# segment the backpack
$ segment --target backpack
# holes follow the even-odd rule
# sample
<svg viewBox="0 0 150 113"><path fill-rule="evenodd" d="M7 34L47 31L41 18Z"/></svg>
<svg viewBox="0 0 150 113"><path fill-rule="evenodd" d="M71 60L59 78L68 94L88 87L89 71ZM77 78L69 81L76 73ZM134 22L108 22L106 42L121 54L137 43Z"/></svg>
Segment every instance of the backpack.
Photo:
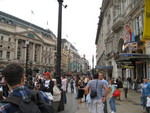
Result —
<svg viewBox="0 0 150 113"><path fill-rule="evenodd" d="M116 89L113 94L114 97L116 97L120 96L120 91L117 89Z"/></svg>
<svg viewBox="0 0 150 113"><path fill-rule="evenodd" d="M55 111L51 105L46 103L43 99L42 100L39 94L39 91L35 90L31 90L30 93L30 94L29 98L27 98L23 99L15 96L11 96L6 99L2 100L2 102L7 102L17 106L19 106L19 113L55 113Z"/></svg>

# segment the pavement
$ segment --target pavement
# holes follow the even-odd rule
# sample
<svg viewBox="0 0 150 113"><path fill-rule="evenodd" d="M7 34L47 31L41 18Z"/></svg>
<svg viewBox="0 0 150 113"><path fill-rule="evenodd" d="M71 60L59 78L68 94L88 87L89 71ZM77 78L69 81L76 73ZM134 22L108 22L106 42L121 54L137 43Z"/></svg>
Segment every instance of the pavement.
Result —
<svg viewBox="0 0 150 113"><path fill-rule="evenodd" d="M123 98L123 101L117 100L116 98L116 106L117 112L115 113L143 113L144 111L141 105L140 104L140 93L139 93L134 90L130 89L128 93L128 97L127 99ZM72 93L68 92L67 95L67 104L65 104L65 110L58 113L89 113L88 111L87 104L85 102L80 104L78 104L78 102L75 98L75 93ZM109 102L107 102L108 113L111 113L109 112L110 110ZM109 95L107 98L107 101L109 101Z"/></svg>

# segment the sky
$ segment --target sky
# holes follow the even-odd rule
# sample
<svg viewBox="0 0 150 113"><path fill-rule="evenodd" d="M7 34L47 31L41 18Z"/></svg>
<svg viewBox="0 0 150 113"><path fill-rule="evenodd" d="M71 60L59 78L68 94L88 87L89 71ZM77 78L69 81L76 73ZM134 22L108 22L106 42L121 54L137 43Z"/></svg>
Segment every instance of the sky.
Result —
<svg viewBox="0 0 150 113"><path fill-rule="evenodd" d="M90 65L92 66L92 57L94 54L94 65L96 65L96 56L95 58L96 52L96 47L95 42L98 24L98 18L100 14L100 9L102 1L103 0L64 0L63 5L67 5L68 7L67 8L63 8L62 13L62 38L66 39L74 45L77 49L80 55L82 56L85 54L86 59L89 60ZM0 0L0 10L4 12L12 15L24 20L32 23L45 29L50 29L57 37L58 19L58 4L57 0Z"/></svg>

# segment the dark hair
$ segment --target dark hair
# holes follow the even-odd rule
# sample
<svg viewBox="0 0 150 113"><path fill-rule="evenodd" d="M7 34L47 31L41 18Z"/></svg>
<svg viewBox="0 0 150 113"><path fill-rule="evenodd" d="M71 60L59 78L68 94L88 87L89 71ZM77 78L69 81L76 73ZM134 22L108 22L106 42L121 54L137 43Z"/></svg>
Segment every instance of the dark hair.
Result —
<svg viewBox="0 0 150 113"><path fill-rule="evenodd" d="M99 75L98 73L94 74L93 77L94 79L98 79Z"/></svg>
<svg viewBox="0 0 150 113"><path fill-rule="evenodd" d="M4 69L2 73L5 78L6 82L11 86L14 86L21 83L21 78L22 78L24 73L24 69L20 64L16 63L10 63L12 64L8 64Z"/></svg>

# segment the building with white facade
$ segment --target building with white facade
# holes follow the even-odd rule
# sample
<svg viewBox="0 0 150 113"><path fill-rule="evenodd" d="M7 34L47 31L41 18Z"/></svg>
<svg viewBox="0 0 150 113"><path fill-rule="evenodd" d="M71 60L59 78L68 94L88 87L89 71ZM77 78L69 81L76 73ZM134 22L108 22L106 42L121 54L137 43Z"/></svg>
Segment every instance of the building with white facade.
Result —
<svg viewBox="0 0 150 113"><path fill-rule="evenodd" d="M27 55L26 54L27 50L27 46L26 42L29 41L29 45L28 64L28 68L35 69L33 68L38 68L40 71L42 73L46 71L49 71L53 69L55 65L55 55L54 57L56 50L56 43L57 39L55 35L49 30L44 29L38 26L37 26L25 21L13 16L0 11L0 68L2 68L6 65L11 62L17 62L24 66L25 68Z"/></svg>

